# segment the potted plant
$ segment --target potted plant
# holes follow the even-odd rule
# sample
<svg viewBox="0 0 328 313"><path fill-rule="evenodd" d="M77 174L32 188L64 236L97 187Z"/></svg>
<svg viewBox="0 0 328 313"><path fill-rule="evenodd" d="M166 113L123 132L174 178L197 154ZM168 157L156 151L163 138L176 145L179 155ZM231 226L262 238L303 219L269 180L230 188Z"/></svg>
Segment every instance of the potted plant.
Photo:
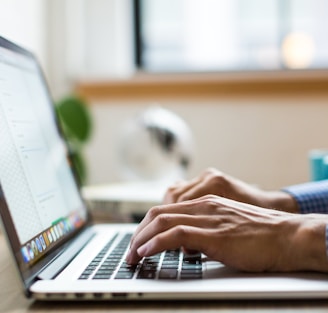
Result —
<svg viewBox="0 0 328 313"><path fill-rule="evenodd" d="M74 95L70 96L67 96L56 103L56 111L62 131L68 145L69 155L79 184L82 185L86 183L87 175L87 167L85 159L83 155L83 148L91 136L92 124L92 119L86 103L82 98Z"/></svg>

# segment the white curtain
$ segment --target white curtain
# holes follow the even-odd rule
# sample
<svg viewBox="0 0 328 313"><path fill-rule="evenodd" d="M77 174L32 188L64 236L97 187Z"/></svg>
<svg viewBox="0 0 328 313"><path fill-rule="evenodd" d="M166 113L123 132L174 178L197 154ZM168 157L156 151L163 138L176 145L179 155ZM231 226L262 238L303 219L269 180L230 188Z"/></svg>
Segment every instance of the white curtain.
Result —
<svg viewBox="0 0 328 313"><path fill-rule="evenodd" d="M44 25L45 9L45 1L41 0L0 0L0 36L4 37L32 51L40 60L43 66L45 67L47 62L45 38L46 36Z"/></svg>
<svg viewBox="0 0 328 313"><path fill-rule="evenodd" d="M48 14L49 34L48 45L50 82L55 98L60 97L68 93L77 80L101 80L113 78L120 78L129 76L134 72L133 51L133 23L132 0L57 0L48 2Z"/></svg>

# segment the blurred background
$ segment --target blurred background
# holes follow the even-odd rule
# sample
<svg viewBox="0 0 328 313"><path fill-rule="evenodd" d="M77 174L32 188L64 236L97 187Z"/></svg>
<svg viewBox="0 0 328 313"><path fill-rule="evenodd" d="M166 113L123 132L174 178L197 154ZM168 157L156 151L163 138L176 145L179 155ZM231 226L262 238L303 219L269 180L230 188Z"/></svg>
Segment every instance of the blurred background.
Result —
<svg viewBox="0 0 328 313"><path fill-rule="evenodd" d="M212 166L251 183L270 189L309 180L308 154L311 149L328 148L328 1L321 0L89 0L0 0L0 35L28 48L36 54L42 64L55 102L73 94L86 101L93 123L92 135L85 147L84 152L88 170L86 184L91 185L121 181L118 149L121 131L127 121L150 107L159 106L179 116L191 129L193 140L193 152L186 176L195 176L207 167Z"/></svg>

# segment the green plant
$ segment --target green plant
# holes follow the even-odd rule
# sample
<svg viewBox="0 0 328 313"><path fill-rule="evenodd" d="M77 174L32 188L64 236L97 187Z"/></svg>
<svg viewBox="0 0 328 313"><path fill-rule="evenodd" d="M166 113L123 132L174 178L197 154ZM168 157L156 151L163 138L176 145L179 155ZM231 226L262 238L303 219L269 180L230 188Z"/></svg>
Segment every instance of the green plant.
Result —
<svg viewBox="0 0 328 313"><path fill-rule="evenodd" d="M83 148L91 136L92 128L92 118L85 101L74 95L72 96L67 96L56 103L56 110L61 128L68 145L69 153L71 161L77 175L78 182L82 185L85 184L87 177L87 167L85 159L83 155Z"/></svg>

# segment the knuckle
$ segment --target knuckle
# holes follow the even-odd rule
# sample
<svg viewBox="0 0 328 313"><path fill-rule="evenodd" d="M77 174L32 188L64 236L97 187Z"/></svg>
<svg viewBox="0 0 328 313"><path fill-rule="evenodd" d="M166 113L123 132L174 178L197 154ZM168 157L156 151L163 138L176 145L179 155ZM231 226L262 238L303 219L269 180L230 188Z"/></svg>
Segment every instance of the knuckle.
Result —
<svg viewBox="0 0 328 313"><path fill-rule="evenodd" d="M184 194L180 196L179 195L178 201L181 202L186 201L191 199L185 194Z"/></svg>
<svg viewBox="0 0 328 313"><path fill-rule="evenodd" d="M174 187L171 187L167 189L165 196L166 198L170 199L175 202L179 195L178 189Z"/></svg>
<svg viewBox="0 0 328 313"><path fill-rule="evenodd" d="M161 228L169 226L171 223L171 219L172 221L171 215L167 214L161 214L156 217L157 221L157 222Z"/></svg>
<svg viewBox="0 0 328 313"><path fill-rule="evenodd" d="M179 225L175 227L175 235L179 238L184 238L188 237L189 233L188 227L187 227L184 225Z"/></svg>
<svg viewBox="0 0 328 313"><path fill-rule="evenodd" d="M213 195L207 195L206 198L203 199L203 204L206 209L209 213L211 212L215 212L217 209L218 205L217 200L217 196Z"/></svg>
<svg viewBox="0 0 328 313"><path fill-rule="evenodd" d="M177 200L179 196L179 192L177 190L175 191L170 194L171 198L175 201Z"/></svg>
<svg viewBox="0 0 328 313"><path fill-rule="evenodd" d="M148 215L151 220L155 219L159 214L160 214L161 210L159 206L155 206L151 208L150 208L148 212Z"/></svg>
<svg viewBox="0 0 328 313"><path fill-rule="evenodd" d="M225 176L221 173L213 173L209 178L209 182L215 185L221 185L225 184L226 180Z"/></svg>
<svg viewBox="0 0 328 313"><path fill-rule="evenodd" d="M203 202L206 204L212 202L216 201L214 200L217 199L217 196L212 194L209 194L203 197Z"/></svg>
<svg viewBox="0 0 328 313"><path fill-rule="evenodd" d="M176 190L176 186L171 186L167 188L167 193L172 193Z"/></svg>

